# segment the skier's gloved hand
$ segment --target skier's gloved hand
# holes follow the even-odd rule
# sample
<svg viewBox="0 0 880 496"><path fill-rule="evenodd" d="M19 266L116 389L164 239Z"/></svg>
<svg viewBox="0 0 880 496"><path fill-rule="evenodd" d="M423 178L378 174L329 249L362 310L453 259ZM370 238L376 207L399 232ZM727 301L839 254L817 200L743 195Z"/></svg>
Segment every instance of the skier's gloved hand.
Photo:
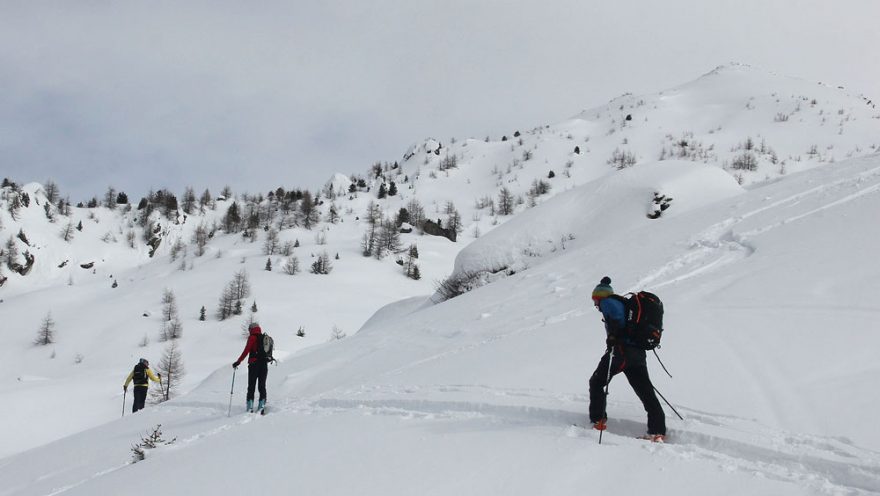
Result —
<svg viewBox="0 0 880 496"><path fill-rule="evenodd" d="M123 385L123 390L127 392L127 385Z"/></svg>
<svg viewBox="0 0 880 496"><path fill-rule="evenodd" d="M615 335L611 334L607 336L606 341L606 345L609 349L613 347L617 344L617 340Z"/></svg>
<svg viewBox="0 0 880 496"><path fill-rule="evenodd" d="M235 370L239 366L240 362L238 361L237 361L233 363L232 366Z"/></svg>

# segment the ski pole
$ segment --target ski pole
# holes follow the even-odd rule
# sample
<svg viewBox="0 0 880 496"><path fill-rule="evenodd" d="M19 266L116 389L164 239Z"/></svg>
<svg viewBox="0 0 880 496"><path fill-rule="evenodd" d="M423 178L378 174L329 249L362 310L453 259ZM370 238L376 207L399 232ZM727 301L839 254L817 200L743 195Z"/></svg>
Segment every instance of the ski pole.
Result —
<svg viewBox="0 0 880 496"><path fill-rule="evenodd" d="M656 387L653 387L654 391L660 396L673 411L678 417L680 420L684 420L684 419L679 413L671 404L659 391Z"/></svg>
<svg viewBox="0 0 880 496"><path fill-rule="evenodd" d="M605 393L605 399L606 407L603 413L603 417L602 421L607 421L607 403L608 399L609 389L611 374L612 363L614 356L614 348L613 345L609 351L609 360L608 371L606 380ZM601 444L602 436L605 429L601 429L599 437L599 444Z"/></svg>
<svg viewBox="0 0 880 496"><path fill-rule="evenodd" d="M661 366L667 375L671 378L672 378L672 376L667 369L660 358L656 351L656 349L655 349L653 350L652 350Z"/></svg>
<svg viewBox="0 0 880 496"><path fill-rule="evenodd" d="M230 393L229 407L227 416L230 417L231 415L231 408L233 397L234 392L234 388L235 374L237 369L233 368L232 384L231 388Z"/></svg>
<svg viewBox="0 0 880 496"><path fill-rule="evenodd" d="M124 417L125 411L125 400L127 392L127 388L124 388L124 392L122 406L122 417Z"/></svg>

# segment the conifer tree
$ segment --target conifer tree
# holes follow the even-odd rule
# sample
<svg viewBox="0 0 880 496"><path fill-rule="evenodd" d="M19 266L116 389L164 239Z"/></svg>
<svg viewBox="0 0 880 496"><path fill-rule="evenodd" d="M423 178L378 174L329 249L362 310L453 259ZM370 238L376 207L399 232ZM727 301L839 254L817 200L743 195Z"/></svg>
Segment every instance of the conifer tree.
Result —
<svg viewBox="0 0 880 496"><path fill-rule="evenodd" d="M72 222L73 221L69 221L64 228L61 229L60 235L63 240L69 242L73 239L73 235L75 228Z"/></svg>
<svg viewBox="0 0 880 496"><path fill-rule="evenodd" d="M164 322L175 320L178 318L178 310L176 302L176 297L171 289L165 288L163 292L162 303L162 317Z"/></svg>
<svg viewBox="0 0 880 496"><path fill-rule="evenodd" d="M199 199L200 210L204 213L206 208L214 208L213 199L210 192L207 188L202 194Z"/></svg>
<svg viewBox="0 0 880 496"><path fill-rule="evenodd" d="M207 226L204 221L197 226L193 232L192 241L196 247L196 256L203 256L206 250L205 248L208 242L209 235Z"/></svg>
<svg viewBox="0 0 880 496"><path fill-rule="evenodd" d="M231 285L234 291L235 299L241 300L250 296L250 286L248 273L244 268L234 275Z"/></svg>
<svg viewBox="0 0 880 496"><path fill-rule="evenodd" d="M418 259L418 250L415 244L411 244L409 248L407 253L407 257L404 266L404 272L407 277L417 280L420 278L420 272L416 263L415 260Z"/></svg>
<svg viewBox="0 0 880 496"><path fill-rule="evenodd" d="M499 193L498 202L498 213L501 215L510 215L514 212L515 204L514 196L507 187L502 187Z"/></svg>
<svg viewBox="0 0 880 496"><path fill-rule="evenodd" d="M184 194L182 198L182 202L181 207L184 213L188 215L194 211L197 199L196 198L194 191L192 187L186 187Z"/></svg>
<svg viewBox="0 0 880 496"><path fill-rule="evenodd" d="M182 323L176 318L169 321L163 322L160 332L160 341L165 342L165 341L179 339L182 335L183 330Z"/></svg>
<svg viewBox="0 0 880 496"><path fill-rule="evenodd" d="M228 233L232 233L237 232L241 224L242 220L240 209L237 202L233 202L228 208L226 214L223 219L224 230Z"/></svg>
<svg viewBox="0 0 880 496"><path fill-rule="evenodd" d="M218 309L216 314L219 320L224 320L230 317L234 314L236 300L234 290L231 284L225 286L220 298Z"/></svg>
<svg viewBox="0 0 880 496"><path fill-rule="evenodd" d="M7 205L7 209L13 221L18 221L20 213L21 205L21 201L19 193L14 191L9 194Z"/></svg>
<svg viewBox="0 0 880 496"><path fill-rule="evenodd" d="M452 202L448 202L447 207L447 212L448 216L446 229L452 229L456 234L460 234L463 230L463 226L461 217L459 213Z"/></svg>
<svg viewBox="0 0 880 496"><path fill-rule="evenodd" d="M340 218L337 207L335 203L331 203L328 213L327 218L328 222L334 224L338 223Z"/></svg>
<svg viewBox="0 0 880 496"><path fill-rule="evenodd" d="M295 255L291 255L286 259L282 269L286 274L291 275L295 275L300 272L300 266L299 259Z"/></svg>
<svg viewBox="0 0 880 496"><path fill-rule="evenodd" d="M172 340L166 347L158 364L156 370L161 376L162 381L161 388L151 389L151 398L157 403L161 403L175 397L186 371L184 366L183 359L177 340Z"/></svg>
<svg viewBox="0 0 880 496"><path fill-rule="evenodd" d="M55 342L55 321L52 319L51 312L48 312L42 321L35 340L34 341L34 345L44 346Z"/></svg>
<svg viewBox="0 0 880 496"><path fill-rule="evenodd" d="M334 324L332 328L330 337L330 341L339 340L340 340L346 337L346 333L340 328L335 324Z"/></svg>
<svg viewBox="0 0 880 496"><path fill-rule="evenodd" d="M301 200L299 210L299 219L301 224L307 229L311 229L319 220L319 213L313 200L312 194L308 191L305 191Z"/></svg>
<svg viewBox="0 0 880 496"><path fill-rule="evenodd" d="M425 212L423 207L417 199L413 198L408 203L406 208L409 214L409 223L421 230L425 219Z"/></svg>
<svg viewBox="0 0 880 496"><path fill-rule="evenodd" d="M202 306L200 310L199 320L202 321L206 321L206 310L205 306Z"/></svg>
<svg viewBox="0 0 880 496"><path fill-rule="evenodd" d="M263 246L263 254L268 255L274 255L278 251L279 247L279 232L272 227L270 227L266 233L266 237Z"/></svg>
<svg viewBox="0 0 880 496"><path fill-rule="evenodd" d="M369 257L375 253L378 241L377 238L379 234L380 226L382 219L381 209L376 202L370 200L365 215L365 219L368 224L368 228L363 240L362 247L362 252L365 257Z"/></svg>
<svg viewBox="0 0 880 496"><path fill-rule="evenodd" d="M112 186L108 186L108 188L105 193L104 198L104 203L103 201L105 207L111 210L115 210L117 203L116 204L117 195L117 191Z"/></svg>
<svg viewBox="0 0 880 496"><path fill-rule="evenodd" d="M53 180L49 179L44 186L44 190L48 203L53 204L53 205L57 203L60 197L59 189L57 185Z"/></svg>

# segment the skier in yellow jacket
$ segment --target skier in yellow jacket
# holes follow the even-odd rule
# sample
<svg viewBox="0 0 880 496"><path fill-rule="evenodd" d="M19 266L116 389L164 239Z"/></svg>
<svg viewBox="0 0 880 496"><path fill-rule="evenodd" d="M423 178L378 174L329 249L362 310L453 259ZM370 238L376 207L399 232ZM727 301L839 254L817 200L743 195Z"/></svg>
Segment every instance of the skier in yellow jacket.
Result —
<svg viewBox="0 0 880 496"><path fill-rule="evenodd" d="M161 374L158 374L158 378L149 367L149 363L147 359L141 358L127 378L123 386L124 391L126 391L130 382L134 381L134 399L132 409L132 413L136 412L144 407L148 389L148 379L161 384Z"/></svg>

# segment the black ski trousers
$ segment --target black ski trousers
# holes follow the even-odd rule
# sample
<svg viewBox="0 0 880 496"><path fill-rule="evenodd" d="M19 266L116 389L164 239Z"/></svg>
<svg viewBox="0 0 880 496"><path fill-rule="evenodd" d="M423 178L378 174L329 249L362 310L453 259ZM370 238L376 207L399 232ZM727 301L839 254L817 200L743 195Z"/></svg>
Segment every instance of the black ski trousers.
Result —
<svg viewBox="0 0 880 496"><path fill-rule="evenodd" d="M647 414L647 429L649 434L666 434L665 415L661 405L656 395L647 370L645 351L637 348L617 345L614 350L614 355L611 365L611 377L619 373L623 372L637 396L641 401ZM589 413L591 422L596 422L606 417L606 400L605 389L609 371L609 358L610 352L606 351L589 381L589 392L590 396Z"/></svg>
<svg viewBox="0 0 880 496"><path fill-rule="evenodd" d="M248 386L246 400L253 401L255 394L255 389L258 382L259 396L260 400L267 400L266 386L266 382L268 371L268 362L262 360L258 360L248 364Z"/></svg>
<svg viewBox="0 0 880 496"><path fill-rule="evenodd" d="M134 396L132 409L132 413L136 412L144 408L148 390L148 386L139 386L135 385L133 388L133 396Z"/></svg>

